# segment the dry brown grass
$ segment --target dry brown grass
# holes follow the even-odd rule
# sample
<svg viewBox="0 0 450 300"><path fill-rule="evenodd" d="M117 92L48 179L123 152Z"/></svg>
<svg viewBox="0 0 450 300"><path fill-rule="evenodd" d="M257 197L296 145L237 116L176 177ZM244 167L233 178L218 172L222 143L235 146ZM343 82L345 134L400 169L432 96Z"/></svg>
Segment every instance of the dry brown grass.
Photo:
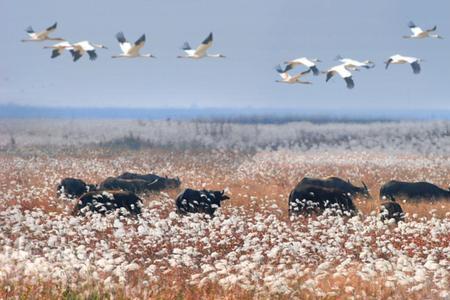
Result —
<svg viewBox="0 0 450 300"><path fill-rule="evenodd" d="M443 186L450 182L450 169L433 170L433 166L410 167L406 165L413 157L400 155L396 157L398 161L396 168L385 167L381 164L370 164L369 155L361 154L361 159L337 166L309 161L307 156L301 164L290 164L288 160L280 159L276 156L265 161L258 159L255 153L227 151L195 151L169 152L159 149L148 149L136 152L128 151L117 152L89 149L81 153L60 153L52 157L40 156L23 158L17 155L0 153L0 193L9 196L1 201L0 209L17 205L24 211L38 208L48 213L63 214L74 205L55 198L55 185L61 178L74 176L96 184L108 176L117 175L125 171L147 172L152 171L162 175L179 176L183 183L182 187L217 189L227 188L232 199L225 203L223 209L226 215L233 207L242 207L249 211L276 215L282 220L289 222L287 214L287 201L290 191L303 176L339 176L357 182L361 180L366 182L375 200L356 199L356 205L363 215L368 215L379 209L378 191L381 183L392 179L421 180L425 178ZM124 299L142 298L157 299L306 299L348 299L354 296L365 299L421 299L430 298L428 288L412 294L405 288L389 288L384 285L386 278L382 275L368 283L357 276L358 268L354 266L346 277L328 275L322 278L320 288L328 293L321 297L315 290L307 291L303 289L290 295L273 294L261 289L247 290L237 286L226 288L216 283L209 283L203 286L192 286L184 280L191 276L182 269L163 274L155 286L144 286L140 279L142 275L138 270L129 276L127 285L112 291L105 291L101 284L97 285L72 287L56 286L51 282L39 282L35 284L19 284L6 281L0 282L0 299L16 298L29 299L101 299L105 298ZM450 201L424 202L417 203L400 203L409 218L425 217L430 219L432 211L435 218L445 218L450 209ZM151 194L142 196L147 207L160 195ZM181 189L167 191L171 198L175 198ZM414 241L420 246L427 237L414 237ZM392 159L381 154L373 157L379 160ZM450 234L442 240L443 246L450 243ZM297 278L299 284L308 280L306 276ZM255 164L258 170L248 169L244 166ZM345 290L350 285L359 291ZM154 249L148 249L147 255L151 257ZM163 211L161 217L167 217L168 211ZM226 254L228 248L218 249ZM238 236L235 243L241 243ZM303 218L304 225L309 221ZM249 201L252 197L258 201Z"/></svg>

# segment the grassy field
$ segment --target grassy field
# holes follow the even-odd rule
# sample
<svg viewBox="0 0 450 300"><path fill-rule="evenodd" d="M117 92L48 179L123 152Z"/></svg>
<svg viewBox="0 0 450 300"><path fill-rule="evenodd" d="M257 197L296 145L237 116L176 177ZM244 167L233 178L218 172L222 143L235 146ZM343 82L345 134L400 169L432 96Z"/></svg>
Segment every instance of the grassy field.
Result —
<svg viewBox="0 0 450 300"><path fill-rule="evenodd" d="M429 181L447 189L450 183L450 135L448 122L349 124L326 124L292 123L280 125L246 125L221 123L117 121L45 121L22 122L1 120L0 141L0 299L16 298L35 299L101 299L105 298L124 299L296 299L450 299L450 201L411 203L401 201L407 220L398 224L379 221L378 191L382 183L392 179ZM56 197L56 185L64 177L76 177L95 184L126 171L179 176L182 182L181 189L143 195L144 207L142 215L136 218L116 215L72 216L74 201ZM360 215L350 218L325 214L317 217L287 217L288 194L303 176L339 176L359 185L364 180L375 200L355 199ZM177 216L173 198L185 187L196 188L225 189L230 197L212 220L204 215Z"/></svg>

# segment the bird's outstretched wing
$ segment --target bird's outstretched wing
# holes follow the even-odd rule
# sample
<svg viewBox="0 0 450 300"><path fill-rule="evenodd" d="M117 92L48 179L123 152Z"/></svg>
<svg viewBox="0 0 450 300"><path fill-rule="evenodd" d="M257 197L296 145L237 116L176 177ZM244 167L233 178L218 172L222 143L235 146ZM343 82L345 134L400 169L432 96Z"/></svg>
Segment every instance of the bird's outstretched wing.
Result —
<svg viewBox="0 0 450 300"><path fill-rule="evenodd" d="M79 50L71 49L69 50L73 58L74 63L75 62L81 58L82 56L81 52Z"/></svg>
<svg viewBox="0 0 450 300"><path fill-rule="evenodd" d="M275 69L279 74L282 79L285 80L289 79L290 75L286 72L289 70L291 70L287 68L287 65L285 69L282 68L281 65L277 65L275 68Z"/></svg>
<svg viewBox="0 0 450 300"><path fill-rule="evenodd" d="M136 39L135 46L139 46L142 47L146 40L146 37L144 33L137 41Z"/></svg>
<svg viewBox="0 0 450 300"><path fill-rule="evenodd" d="M307 70L300 73L300 75L304 75L310 73L311 72L311 68Z"/></svg>
<svg viewBox="0 0 450 300"><path fill-rule="evenodd" d="M124 54L128 54L129 51L132 46L126 39L123 33L124 32L118 32L116 35L116 39L118 40L119 44L119 45L121 49Z"/></svg>
<svg viewBox="0 0 450 300"><path fill-rule="evenodd" d="M205 55L206 52L208 48L212 47L213 37L212 31L197 48L196 47L195 54L200 56Z"/></svg>
<svg viewBox="0 0 450 300"><path fill-rule="evenodd" d="M437 30L437 27L436 24L433 28L426 30L428 33L433 32Z"/></svg>
<svg viewBox="0 0 450 300"><path fill-rule="evenodd" d="M97 59L97 54L95 50L89 50L85 52L88 54L90 60L92 60L92 61Z"/></svg>
<svg viewBox="0 0 450 300"><path fill-rule="evenodd" d="M327 82L335 75L335 71L328 71L326 74L326 82Z"/></svg>
<svg viewBox="0 0 450 300"><path fill-rule="evenodd" d="M144 34L132 45L131 46L128 50L128 54L135 55L137 55L138 54L140 49L144 46L146 38L145 34Z"/></svg>
<svg viewBox="0 0 450 300"><path fill-rule="evenodd" d="M33 26L28 26L25 30L28 34L32 34L35 33L35 32L32 27Z"/></svg>
<svg viewBox="0 0 450 300"><path fill-rule="evenodd" d="M411 63L411 67L412 67L414 75L415 74L419 74L421 70L421 67L418 61L414 61L416 62Z"/></svg>
<svg viewBox="0 0 450 300"><path fill-rule="evenodd" d="M57 22L55 22L55 23L47 28L46 31L49 33L55 30L56 30L57 26Z"/></svg>
<svg viewBox="0 0 450 300"><path fill-rule="evenodd" d="M293 76L291 76L297 80L301 77L311 72L311 69L308 69L308 70L301 72ZM307 82L302 82L305 83Z"/></svg>
<svg viewBox="0 0 450 300"><path fill-rule="evenodd" d="M385 69L388 69L389 65L392 63L393 59L391 58L389 59L387 60L389 61L386 61Z"/></svg>
<svg viewBox="0 0 450 300"><path fill-rule="evenodd" d="M275 69L278 73L282 74L280 73L284 73L284 72L281 66L281 65L277 65L276 67L275 65Z"/></svg>
<svg viewBox="0 0 450 300"><path fill-rule="evenodd" d="M60 49L53 49L51 56L52 59L57 57L61 55Z"/></svg>
<svg viewBox="0 0 450 300"><path fill-rule="evenodd" d="M187 51L185 50L190 50L192 49L189 43L188 42L184 42L182 46L181 47L182 50Z"/></svg>
<svg viewBox="0 0 450 300"><path fill-rule="evenodd" d="M314 76L318 76L320 73L319 69L315 66L312 66L308 69L311 70L312 70Z"/></svg>
<svg viewBox="0 0 450 300"><path fill-rule="evenodd" d="M348 77L345 77L344 79L346 83L348 89L353 89L355 85L353 80L352 77L352 76Z"/></svg>
<svg viewBox="0 0 450 300"><path fill-rule="evenodd" d="M414 35L417 35L423 32L423 30L419 27L412 21L411 20L408 24L409 27L411 31Z"/></svg>
<svg viewBox="0 0 450 300"><path fill-rule="evenodd" d="M282 65L277 65L275 68L276 71L281 74L281 73L285 73L294 68L293 67L291 64L287 64L289 65L286 65L284 69L280 66Z"/></svg>
<svg viewBox="0 0 450 300"><path fill-rule="evenodd" d="M118 32L116 35L116 40L117 38L118 42L122 44L122 43L126 43L127 42L125 37L123 33L124 32Z"/></svg>

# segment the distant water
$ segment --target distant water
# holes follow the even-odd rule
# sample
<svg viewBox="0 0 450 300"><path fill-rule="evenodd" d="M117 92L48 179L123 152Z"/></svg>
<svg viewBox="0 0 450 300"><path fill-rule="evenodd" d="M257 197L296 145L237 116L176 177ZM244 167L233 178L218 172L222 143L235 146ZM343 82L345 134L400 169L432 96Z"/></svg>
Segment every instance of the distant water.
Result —
<svg viewBox="0 0 450 300"><path fill-rule="evenodd" d="M450 110L371 110L348 110L344 111L328 110L301 110L278 108L176 108L124 108L54 107L22 106L14 105L0 105L0 118L33 118L86 119L131 119L154 120L170 119L177 120L189 120L194 119L211 121L212 120L243 123L282 123L298 121L325 122L363 122L409 120L450 120Z"/></svg>

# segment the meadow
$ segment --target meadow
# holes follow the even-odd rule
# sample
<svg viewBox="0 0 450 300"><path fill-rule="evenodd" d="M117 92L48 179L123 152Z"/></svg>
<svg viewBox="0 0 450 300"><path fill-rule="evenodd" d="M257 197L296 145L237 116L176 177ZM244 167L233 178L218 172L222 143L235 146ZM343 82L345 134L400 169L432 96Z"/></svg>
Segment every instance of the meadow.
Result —
<svg viewBox="0 0 450 300"><path fill-rule="evenodd" d="M337 299L450 299L450 201L410 203L399 200L406 214L406 222L380 222L378 192L381 185L391 179L414 181L425 180L446 188L450 186L450 121L343 123L325 123L293 122L281 124L243 124L227 122L195 121L0 119L0 298L53 299ZM75 200L56 197L56 186L63 177L75 177L96 184L109 176L116 176L126 171L179 176L182 182L180 189L142 195L144 206L142 215L134 217L115 214L79 216L72 215ZM374 200L356 199L359 215L352 217L329 215L288 217L288 194L304 176L339 176L359 185L363 181L367 184ZM225 190L230 197L212 218L202 215L179 216L175 212L174 198L186 187Z"/></svg>

